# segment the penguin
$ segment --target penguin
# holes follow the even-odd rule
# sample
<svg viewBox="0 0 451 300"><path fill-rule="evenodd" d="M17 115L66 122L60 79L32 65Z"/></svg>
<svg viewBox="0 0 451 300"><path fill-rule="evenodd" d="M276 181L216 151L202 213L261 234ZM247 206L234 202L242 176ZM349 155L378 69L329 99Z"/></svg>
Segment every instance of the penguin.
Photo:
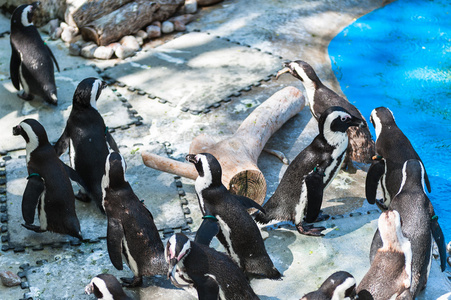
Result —
<svg viewBox="0 0 451 300"><path fill-rule="evenodd" d="M249 284L247 279L242 271L232 259L226 255L217 251L209 246L192 241L182 233L175 233L168 241L165 250L165 257L169 267L167 276L175 286L184 288L195 287L197 294L199 300L211 299L234 300L258 300L259 298L252 289Z"/></svg>
<svg viewBox="0 0 451 300"><path fill-rule="evenodd" d="M400 188L402 180L402 169L405 162L410 159L415 159L422 162L419 156L408 139L399 128L396 123L392 111L385 107L378 107L373 110L369 119L375 128L376 136L376 155L373 162L368 170L365 185L365 190L367 201L371 204L375 203L383 210L387 209L390 204L391 200L398 192ZM383 193L383 201L376 200L376 195L379 182ZM425 184L430 194L431 188L426 171L425 170Z"/></svg>
<svg viewBox="0 0 451 300"><path fill-rule="evenodd" d="M412 276L412 251L411 244L407 238L402 233L400 214L395 210L389 210L382 213L378 221L378 228L383 244L377 251L369 269L359 284L356 290L359 299L368 300L405 299L414 299L410 291Z"/></svg>
<svg viewBox="0 0 451 300"><path fill-rule="evenodd" d="M339 106L344 108L352 115L360 118L365 126L359 127L351 127L348 129L349 143L346 160L343 166L353 169L352 160L363 163L370 163L375 151L375 145L365 119L357 108L348 101L326 86L321 82L311 65L304 61L297 60L283 63L283 69L277 73L277 78L282 74L289 72L293 76L301 81L305 89L307 95L306 99L308 102L312 115L318 120L324 111L331 106Z"/></svg>
<svg viewBox="0 0 451 300"><path fill-rule="evenodd" d="M301 300L351 300L355 299L356 295L356 281L354 277L349 273L345 271L338 271L329 276L323 283L317 291L314 291L304 295Z"/></svg>
<svg viewBox="0 0 451 300"><path fill-rule="evenodd" d="M43 126L37 121L33 119L25 119L18 125L13 128L13 135L17 136L20 135L26 140L26 160L28 173L27 182L22 201L22 214L25 222L24 227L35 232L41 232L48 231L65 234L68 234L81 240L82 238L79 221L76 214L75 207L75 199L70 179L70 168L67 166L57 157L55 152L48 140L47 134ZM33 225L36 207L37 207L40 225Z"/></svg>
<svg viewBox="0 0 451 300"><path fill-rule="evenodd" d="M72 166L85 183L85 188L81 188L78 195L76 195L77 199L87 202L93 200L103 213L101 182L104 173L104 169L106 158L110 151L108 145L115 151L119 152L117 145L107 128L102 117L98 111L96 106L96 102L99 98L106 84L99 79L90 77L83 80L79 83L74 93L72 109L65 128L61 136L54 146L57 155L60 156L69 148L69 152Z"/></svg>
<svg viewBox="0 0 451 300"><path fill-rule="evenodd" d="M87 295L94 294L95 297L100 300L132 300L132 298L127 295L124 291L120 283L114 275L108 274L100 274L95 276L85 288L85 292Z"/></svg>
<svg viewBox="0 0 451 300"><path fill-rule="evenodd" d="M410 292L414 298L425 288L429 274L432 260L432 235L436 240L441 258L442 272L446 266L446 247L443 233L439 225L432 205L424 190L424 176L425 172L422 163L418 160L412 159L405 162L402 171L402 182L399 191L393 199L390 205L390 210L394 210L398 212L402 221L402 234L410 241L412 254L411 279ZM371 247L370 256L370 260L373 260L378 250L382 245L381 234L376 230ZM439 226L433 225L434 222Z"/></svg>
<svg viewBox="0 0 451 300"><path fill-rule="evenodd" d="M295 159L291 162L284 174L275 192L263 206L266 213L257 212L254 219L259 223L266 224L272 220L289 221L294 222L299 233L314 236L322 236L321 232L325 227L315 227L304 223L304 218L309 223L326 219L328 215L319 215L324 191L337 174L344 159L348 143L347 129L352 126L360 126L364 124L361 119L351 114L341 107L334 106L325 110L318 122L319 133L308 147L299 153Z"/></svg>
<svg viewBox="0 0 451 300"><path fill-rule="evenodd" d="M55 83L53 62L59 71L59 66L50 48L45 44L36 28L32 22L33 13L39 6L41 2L35 2L29 5L25 4L17 7L14 11L11 18L11 29L10 40L12 51L10 63L10 72L12 83L17 90L24 89L17 94L22 99L28 101L33 100L35 96L39 96L47 102L53 105L57 105L57 89Z"/></svg>
<svg viewBox="0 0 451 300"><path fill-rule="evenodd" d="M123 270L122 255L123 255L127 264L134 274L134 278L121 278L125 287L134 287L142 285L142 277L146 276L161 275L166 273L167 267L164 256L164 247L151 213L134 193L129 183L125 180L126 165L125 161L121 154L113 152L106 158L105 169L105 174L102 179L103 205L108 220L107 231L107 246L110 259L115 268L119 270Z"/></svg>
<svg viewBox="0 0 451 300"><path fill-rule="evenodd" d="M185 159L194 164L198 173L195 183L195 188L201 211L203 215L203 221L196 235L195 241L204 244L209 245L212 238L216 235L218 239L225 248L229 255L247 275L258 277L265 277L271 279L280 279L282 275L274 266L266 250L259 228L247 211L247 209L252 207L258 209L263 210L257 203L246 197L233 194L229 192L221 182L222 172L221 166L215 157L208 153L202 153L198 154L188 154Z"/></svg>

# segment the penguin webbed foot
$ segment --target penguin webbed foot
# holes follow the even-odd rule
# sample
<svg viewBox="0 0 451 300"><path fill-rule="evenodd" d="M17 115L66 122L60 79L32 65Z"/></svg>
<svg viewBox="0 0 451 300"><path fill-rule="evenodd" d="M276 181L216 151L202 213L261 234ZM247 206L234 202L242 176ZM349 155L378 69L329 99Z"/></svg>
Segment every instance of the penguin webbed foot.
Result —
<svg viewBox="0 0 451 300"><path fill-rule="evenodd" d="M327 214L323 214L323 213L321 210L317 217L313 222L313 223L325 221L329 219L330 217L331 216Z"/></svg>
<svg viewBox="0 0 451 300"><path fill-rule="evenodd" d="M142 276L135 276L130 278L122 277L120 278L122 282L122 286L125 287L129 287L129 288L142 286L143 282Z"/></svg>
<svg viewBox="0 0 451 300"><path fill-rule="evenodd" d="M18 92L17 95L20 98L26 101L30 101L34 99L34 96L26 93L23 89L22 91Z"/></svg>
<svg viewBox="0 0 451 300"><path fill-rule="evenodd" d="M297 224L296 227L299 233L302 234L312 236L324 236L324 234L322 234L322 231L326 229L325 227L315 227L311 224L299 223L301 224Z"/></svg>
<svg viewBox="0 0 451 300"><path fill-rule="evenodd" d="M24 227L29 230L31 230L38 233L46 232L47 231L40 228L40 227L35 225L29 224L20 224Z"/></svg>

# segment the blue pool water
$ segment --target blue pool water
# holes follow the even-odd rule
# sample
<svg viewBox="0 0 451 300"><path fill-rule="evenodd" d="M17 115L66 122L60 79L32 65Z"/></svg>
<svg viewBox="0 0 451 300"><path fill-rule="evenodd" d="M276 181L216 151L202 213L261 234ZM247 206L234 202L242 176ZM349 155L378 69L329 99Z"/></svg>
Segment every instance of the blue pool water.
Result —
<svg viewBox="0 0 451 300"><path fill-rule="evenodd" d="M368 122L371 111L377 106L385 106L391 109L400 128L410 140L422 159L428 173L433 191L429 195L448 243L451 239L451 21L451 2L447 0L399 0L357 19L333 39L328 49L334 71L342 89L349 101L358 107ZM369 122L374 139L375 135L374 129Z"/></svg>

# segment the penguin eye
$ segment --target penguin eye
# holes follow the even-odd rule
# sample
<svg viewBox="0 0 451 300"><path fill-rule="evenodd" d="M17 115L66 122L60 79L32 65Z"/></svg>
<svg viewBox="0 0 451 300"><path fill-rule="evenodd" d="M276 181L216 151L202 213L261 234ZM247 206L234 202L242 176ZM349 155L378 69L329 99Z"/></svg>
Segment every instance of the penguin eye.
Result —
<svg viewBox="0 0 451 300"><path fill-rule="evenodd" d="M350 118L349 116L341 116L341 121L344 122L348 121Z"/></svg>

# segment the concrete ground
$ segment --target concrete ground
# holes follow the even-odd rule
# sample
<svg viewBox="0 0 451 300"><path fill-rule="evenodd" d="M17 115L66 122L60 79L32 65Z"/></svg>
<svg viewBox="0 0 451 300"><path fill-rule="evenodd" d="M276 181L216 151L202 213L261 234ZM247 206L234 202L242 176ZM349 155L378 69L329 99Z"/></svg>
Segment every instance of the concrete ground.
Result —
<svg viewBox="0 0 451 300"><path fill-rule="evenodd" d="M120 278L132 275L127 265L122 272L115 269L109 259L106 246L106 220L92 204L76 203L84 239L81 243L66 236L48 233L38 234L23 229L20 206L26 175L23 138L12 136L12 128L25 118L36 118L44 125L51 141L55 142L61 133L70 112L72 95L77 84L86 77L94 76L117 81L105 90L98 102L98 107L128 164L127 177L135 192L151 211L164 243L175 232L184 232L193 237L201 221L193 180L154 170L143 165L140 154L146 151L181 160L188 153L191 140L203 132L218 141L231 136L253 109L283 87L292 85L302 90L301 83L287 74L275 81L274 75L283 60L301 59L310 62L324 83L340 93L340 87L332 72L327 52L328 43L342 29L358 17L384 5L384 1L315 1L227 0L219 4L199 11L196 20L188 25L188 33L171 35L145 44L139 54L124 61L98 61L69 56L67 46L60 41L47 41L61 66L61 73L56 73L59 101L58 107L51 107L40 101L24 102L17 97L9 76L10 45L8 33L0 37L0 129L0 185L0 202L2 249L0 253L0 270L11 270L22 278L21 286L10 288L0 286L0 299L94 299L84 294L84 286L98 273L110 273ZM323 210L334 216L323 224L327 229L323 238L300 236L292 225L282 223L261 229L266 235L265 245L276 266L284 275L282 282L254 278L250 283L261 299L298 299L306 293L316 289L333 272L343 270L351 272L359 283L369 268L369 249L380 211L367 203L364 197L364 183L367 165L361 165L355 174L341 172L326 192ZM284 125L267 143L267 147L282 151L291 160L308 145L317 133L317 124L308 109L304 109ZM145 278L144 287L125 291L135 299L191 299L190 294L173 286L165 277ZM428 285L418 299L435 299L451 290L449 267L444 273L439 272L438 262L434 258ZM274 192L286 168L277 158L263 152L257 162L267 181L267 198ZM0 34L9 30L9 18L0 14ZM212 246L222 249L215 239Z"/></svg>

